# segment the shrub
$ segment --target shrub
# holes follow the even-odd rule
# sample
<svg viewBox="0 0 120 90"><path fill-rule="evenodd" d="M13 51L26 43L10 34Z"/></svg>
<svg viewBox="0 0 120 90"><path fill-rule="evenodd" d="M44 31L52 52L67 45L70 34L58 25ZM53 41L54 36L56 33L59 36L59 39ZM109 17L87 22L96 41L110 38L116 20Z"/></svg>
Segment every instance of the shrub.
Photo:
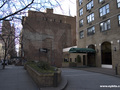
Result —
<svg viewBox="0 0 120 90"><path fill-rule="evenodd" d="M42 73L54 73L55 71L55 67L50 66L50 64L46 62L42 61L36 62L32 61L28 61L26 64L28 65L37 71L37 72Z"/></svg>
<svg viewBox="0 0 120 90"><path fill-rule="evenodd" d="M51 69L50 68L50 67L49 63L42 61L41 61L37 63L37 66L42 69L45 70Z"/></svg>

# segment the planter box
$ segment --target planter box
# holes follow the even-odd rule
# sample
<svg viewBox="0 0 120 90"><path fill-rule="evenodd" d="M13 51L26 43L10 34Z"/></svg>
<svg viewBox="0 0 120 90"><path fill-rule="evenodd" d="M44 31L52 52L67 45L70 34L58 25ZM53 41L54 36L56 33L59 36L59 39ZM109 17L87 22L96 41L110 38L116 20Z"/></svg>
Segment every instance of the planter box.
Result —
<svg viewBox="0 0 120 90"><path fill-rule="evenodd" d="M64 63L63 61L62 66L64 68L65 68L69 67L69 63Z"/></svg>
<svg viewBox="0 0 120 90"><path fill-rule="evenodd" d="M70 62L69 65L69 67L76 67L78 65L74 62Z"/></svg>
<svg viewBox="0 0 120 90"><path fill-rule="evenodd" d="M77 67L80 67L84 65L81 63L77 63Z"/></svg>
<svg viewBox="0 0 120 90"><path fill-rule="evenodd" d="M61 71L60 70L55 72L54 74L41 74L34 70L34 69L27 65L26 68L27 71L32 78L39 87L54 87L52 86L56 87L61 81Z"/></svg>

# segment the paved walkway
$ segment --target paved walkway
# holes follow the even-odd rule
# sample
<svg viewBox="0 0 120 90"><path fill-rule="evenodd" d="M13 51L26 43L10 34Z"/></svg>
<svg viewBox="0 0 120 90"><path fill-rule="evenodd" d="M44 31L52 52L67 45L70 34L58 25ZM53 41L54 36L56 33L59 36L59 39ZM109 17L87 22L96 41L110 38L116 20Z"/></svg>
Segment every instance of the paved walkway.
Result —
<svg viewBox="0 0 120 90"><path fill-rule="evenodd" d="M13 66L15 65L6 66L6 67L3 71L1 68L1 64L0 67L0 90L40 90L38 88L31 78L30 76L29 78L29 76L26 71L27 70L24 70L23 66Z"/></svg>
<svg viewBox="0 0 120 90"><path fill-rule="evenodd" d="M87 67L83 68L73 68L76 69L87 71L99 73L105 74L113 76L120 77L120 75L116 75L115 69L104 68L92 67Z"/></svg>

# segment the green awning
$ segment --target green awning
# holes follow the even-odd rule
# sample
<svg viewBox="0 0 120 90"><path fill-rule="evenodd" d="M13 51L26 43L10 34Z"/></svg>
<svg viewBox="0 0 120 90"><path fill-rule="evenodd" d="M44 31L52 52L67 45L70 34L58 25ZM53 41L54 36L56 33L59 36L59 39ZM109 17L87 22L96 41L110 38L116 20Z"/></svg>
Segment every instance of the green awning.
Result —
<svg viewBox="0 0 120 90"><path fill-rule="evenodd" d="M68 51L71 53L95 53L96 51L94 49L90 48L72 48Z"/></svg>

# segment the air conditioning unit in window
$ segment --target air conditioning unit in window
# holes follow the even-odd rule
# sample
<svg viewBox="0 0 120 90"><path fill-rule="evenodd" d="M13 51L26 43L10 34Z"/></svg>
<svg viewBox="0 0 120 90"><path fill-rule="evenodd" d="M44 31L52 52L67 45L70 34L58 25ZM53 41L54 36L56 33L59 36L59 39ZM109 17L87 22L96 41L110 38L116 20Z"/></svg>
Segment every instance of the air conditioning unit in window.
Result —
<svg viewBox="0 0 120 90"><path fill-rule="evenodd" d="M88 11L90 14L91 10L91 9L89 9Z"/></svg>
<svg viewBox="0 0 120 90"><path fill-rule="evenodd" d="M90 22L89 25L92 25L92 22Z"/></svg>
<svg viewBox="0 0 120 90"><path fill-rule="evenodd" d="M84 25L81 23L80 26L81 27Z"/></svg>
<svg viewBox="0 0 120 90"><path fill-rule="evenodd" d="M105 0L104 0L100 3L103 4L105 3Z"/></svg>

